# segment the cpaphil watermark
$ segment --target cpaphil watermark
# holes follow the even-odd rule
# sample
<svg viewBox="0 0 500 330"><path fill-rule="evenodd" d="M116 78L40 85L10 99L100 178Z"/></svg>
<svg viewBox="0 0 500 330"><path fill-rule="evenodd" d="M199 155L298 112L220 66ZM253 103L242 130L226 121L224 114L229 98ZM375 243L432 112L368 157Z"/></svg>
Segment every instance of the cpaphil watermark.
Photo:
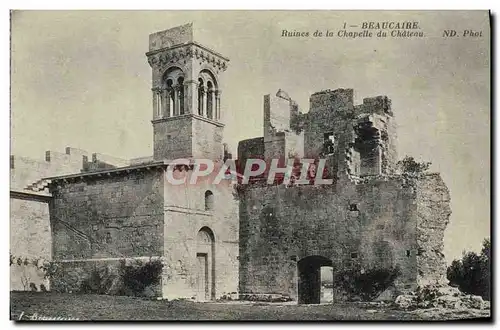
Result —
<svg viewBox="0 0 500 330"><path fill-rule="evenodd" d="M201 180L210 179L213 184L219 184L223 180L230 180L234 183L243 184L248 184L257 180L264 181L268 184L273 184L278 181L283 184L290 185L327 185L333 183L333 179L325 177L327 172L326 165L326 159L300 159L292 158L285 161L284 159L273 159L267 162L265 160L256 158L249 158L242 164L232 159L227 159L224 163L220 162L215 162L208 159L197 159L193 160L185 159L177 159L170 163L167 168L166 177L167 181L173 185L197 184ZM185 171L186 168L190 168L190 171Z"/></svg>
<svg viewBox="0 0 500 330"><path fill-rule="evenodd" d="M34 313L30 315L25 313L26 312L22 312L19 316L17 320L18 321L29 321L27 320L34 321L77 321L80 319L76 318L68 317L56 316L54 317L41 315L37 313Z"/></svg>

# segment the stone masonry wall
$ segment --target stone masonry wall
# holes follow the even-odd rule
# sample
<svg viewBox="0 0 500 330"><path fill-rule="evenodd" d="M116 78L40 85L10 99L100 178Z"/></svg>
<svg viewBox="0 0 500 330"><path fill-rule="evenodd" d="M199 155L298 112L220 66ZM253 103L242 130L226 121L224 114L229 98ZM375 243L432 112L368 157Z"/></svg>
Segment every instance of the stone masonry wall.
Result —
<svg viewBox="0 0 500 330"><path fill-rule="evenodd" d="M239 140L237 154L238 152L238 162L241 169L244 169L247 159L252 158L264 159L264 137L258 137L256 138L248 139L240 141Z"/></svg>
<svg viewBox="0 0 500 330"><path fill-rule="evenodd" d="M49 290L49 283L44 277L44 273L37 268L41 265L42 260L50 260L52 251L51 238L51 233L49 221L49 208L48 203L34 196L31 200L27 198L11 197L10 202L11 215L10 220L10 254L14 259L14 263L10 265L10 290L32 290L32 282L37 290L41 290L42 285ZM37 264L32 263L37 260ZM18 260L22 261L20 264Z"/></svg>
<svg viewBox="0 0 500 330"><path fill-rule="evenodd" d="M66 183L61 180L54 181L52 189L53 199L50 209L50 215L53 235L54 259L61 260L155 256L160 256L163 251L163 191L162 186L163 175L161 171L153 170L149 171L133 171L129 173L124 172L110 176L89 176L84 179Z"/></svg>
<svg viewBox="0 0 500 330"><path fill-rule="evenodd" d="M38 291L42 285L47 289L50 289L42 271L30 262L34 260L51 260L52 243L50 225L48 199L50 195L46 192L35 192L27 190L28 186L48 176L61 175L80 172L83 164L83 157L88 155L86 151L75 148L67 147L64 153L53 151L46 151L45 158L36 159L14 155L10 156L10 188L11 192L10 205L10 253L16 259L29 260L28 265L13 263L10 268L11 290L32 290L29 284L33 283ZM28 282L28 286L22 283Z"/></svg>
<svg viewBox="0 0 500 330"><path fill-rule="evenodd" d="M89 156L86 151L75 148L67 147L64 153L53 151L46 151L44 159L37 159L19 156L15 155L11 155L10 174L10 189L18 191L23 190L29 185L43 178L51 176L64 175L74 173L79 173L83 167L83 156Z"/></svg>
<svg viewBox="0 0 500 330"><path fill-rule="evenodd" d="M279 293L297 297L297 261L305 257L316 255L323 256L333 261L334 272L352 267L357 263L364 269L399 266L402 272L396 283L399 289L414 287L416 283L416 206L412 191L402 186L399 180L378 181L356 186L344 182L331 186L309 186L297 187L271 186L243 188L240 211L240 291L248 293ZM351 204L355 204L358 211L351 211ZM357 257L353 258L353 253L357 253Z"/></svg>
<svg viewBox="0 0 500 330"><path fill-rule="evenodd" d="M202 117L195 117L198 119L193 119L192 137L193 145L192 149L193 151L193 157L209 159L215 161L223 159L224 150L223 149L223 125L207 119L202 119Z"/></svg>
<svg viewBox="0 0 500 330"><path fill-rule="evenodd" d="M157 32L149 35L149 50L152 51L164 48L191 42L193 41L193 34L192 23L190 23L170 29L162 31Z"/></svg>
<svg viewBox="0 0 500 330"><path fill-rule="evenodd" d="M153 123L154 129L154 159L156 160L184 158L191 157L193 151L192 140L192 119L187 115L174 117Z"/></svg>
<svg viewBox="0 0 500 330"><path fill-rule="evenodd" d="M447 284L446 274L447 268L443 252L443 242L444 232L449 222L449 218L451 214L450 201L450 194L448 189L439 174L430 174L419 180L416 185L417 221L417 234L418 254L417 258L418 276L417 278L419 285L434 284Z"/></svg>
<svg viewBox="0 0 500 330"><path fill-rule="evenodd" d="M206 251L197 239L198 232L203 228L213 233L214 238L213 255L213 275L209 271L209 285L211 286L214 280L215 297L217 298L238 290L238 234L239 230L238 211L238 205L232 186L228 181L224 180L219 184L211 184L209 179L198 179L197 184L172 185L167 182L165 184L165 220L164 247L166 263L169 267L164 269L163 296L169 299L182 298L199 298L198 286L199 270L196 263L197 253ZM213 194L213 205L207 209L205 203L205 194L208 190ZM191 172L183 172L190 182Z"/></svg>

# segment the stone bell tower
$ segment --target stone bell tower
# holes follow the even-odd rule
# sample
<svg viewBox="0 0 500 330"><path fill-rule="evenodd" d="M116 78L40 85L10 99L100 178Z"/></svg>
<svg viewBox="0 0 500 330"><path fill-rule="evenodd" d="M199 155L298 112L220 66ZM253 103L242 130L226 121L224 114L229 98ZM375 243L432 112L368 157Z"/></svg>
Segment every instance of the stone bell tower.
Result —
<svg viewBox="0 0 500 330"><path fill-rule="evenodd" d="M192 23L170 29L154 33L149 36L149 50L146 54L152 70L152 78L154 149L154 160L186 158L204 158L214 160L223 159L223 131L224 125L221 121L221 81L222 73L226 70L229 59L206 47L194 41L194 36Z"/></svg>

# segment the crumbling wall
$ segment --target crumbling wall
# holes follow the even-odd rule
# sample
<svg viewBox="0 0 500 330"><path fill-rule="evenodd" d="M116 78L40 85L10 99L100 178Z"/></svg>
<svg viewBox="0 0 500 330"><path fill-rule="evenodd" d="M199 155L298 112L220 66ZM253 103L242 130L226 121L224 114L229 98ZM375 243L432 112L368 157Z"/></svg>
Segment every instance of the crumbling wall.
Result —
<svg viewBox="0 0 500 330"><path fill-rule="evenodd" d="M266 160L279 159L283 160L303 155L303 133L297 132L291 128L292 122L292 118L298 116L298 106L285 91L279 90L275 96L267 95L264 96L264 156Z"/></svg>
<svg viewBox="0 0 500 330"><path fill-rule="evenodd" d="M419 285L438 284L447 284L446 273L447 268L445 258L443 252L444 233L451 214L450 201L450 194L448 189L440 175L435 173L424 176L415 183L417 212L417 237L418 253L417 260L418 274L417 279Z"/></svg>
<svg viewBox="0 0 500 330"><path fill-rule="evenodd" d="M256 138L248 139L239 141L238 146L238 165L239 169L242 174L245 167L246 161L249 159L264 159L264 137L258 137Z"/></svg>
<svg viewBox="0 0 500 330"><path fill-rule="evenodd" d="M392 108L391 101L387 96L376 96L378 97L365 98L362 104L355 107L356 119L355 125L356 131L356 136L355 145L357 150L361 155L361 162L368 160L368 166L361 166L361 174L381 174L392 174L396 171L397 155L396 141L397 141L396 125ZM366 142L373 144L370 146Z"/></svg>
<svg viewBox="0 0 500 330"><path fill-rule="evenodd" d="M342 181L335 185L291 187L279 186L243 186L240 210L240 291L246 293L278 293L297 298L297 262L307 256L322 256L332 260L334 273L342 271L360 272L374 268L398 268L402 271L395 284L398 290L416 287L416 253L415 210L414 197L410 189L403 187L400 179L376 181L355 185Z"/></svg>

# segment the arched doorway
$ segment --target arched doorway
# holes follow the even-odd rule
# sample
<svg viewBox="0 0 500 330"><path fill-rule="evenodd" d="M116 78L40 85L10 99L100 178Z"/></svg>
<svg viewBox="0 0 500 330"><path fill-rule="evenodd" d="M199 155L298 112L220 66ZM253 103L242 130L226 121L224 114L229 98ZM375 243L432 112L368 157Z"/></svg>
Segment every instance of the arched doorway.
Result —
<svg viewBox="0 0 500 330"><path fill-rule="evenodd" d="M308 256L298 261L298 304L319 304L321 299L321 267L328 266L332 266L332 262L330 259L320 256Z"/></svg>
<svg viewBox="0 0 500 330"><path fill-rule="evenodd" d="M197 301L206 301L215 299L215 242L214 235L211 229L206 226L199 230L197 236L196 259Z"/></svg>

